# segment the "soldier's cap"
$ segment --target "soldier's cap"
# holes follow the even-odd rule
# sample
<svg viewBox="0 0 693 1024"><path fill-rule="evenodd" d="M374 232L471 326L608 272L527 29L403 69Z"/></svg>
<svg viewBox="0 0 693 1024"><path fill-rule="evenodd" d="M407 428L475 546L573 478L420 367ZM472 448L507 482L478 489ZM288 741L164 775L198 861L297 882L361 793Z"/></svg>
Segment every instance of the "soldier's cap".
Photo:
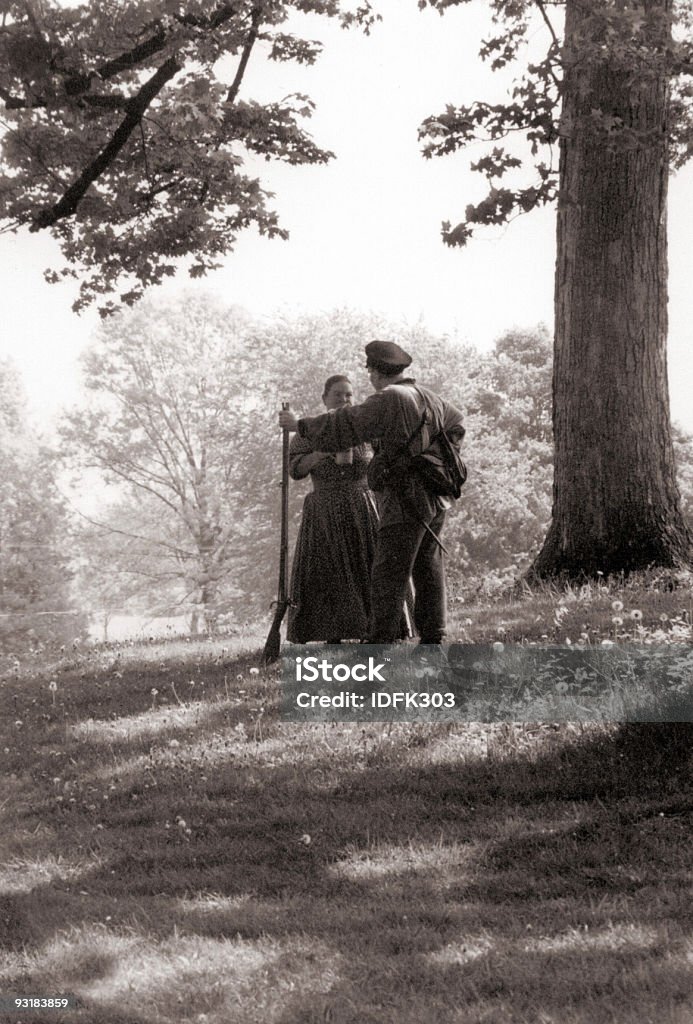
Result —
<svg viewBox="0 0 693 1024"><path fill-rule="evenodd" d="M408 367L412 361L412 357L394 342L382 340L374 340L365 345L365 351L368 364L376 363L388 366L395 366Z"/></svg>

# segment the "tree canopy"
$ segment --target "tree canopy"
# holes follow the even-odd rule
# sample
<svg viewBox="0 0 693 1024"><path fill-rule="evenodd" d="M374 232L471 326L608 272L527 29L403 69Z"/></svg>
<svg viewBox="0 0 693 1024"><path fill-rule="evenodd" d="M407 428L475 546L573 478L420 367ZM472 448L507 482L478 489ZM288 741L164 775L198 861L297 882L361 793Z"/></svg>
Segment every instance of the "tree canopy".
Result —
<svg viewBox="0 0 693 1024"><path fill-rule="evenodd" d="M693 48L689 31L693 20L691 0L679 0L672 14L671 5L643 0L580 2L580 27L566 38L563 31L565 0L488 0L495 32L482 42L478 56L495 71L516 72L506 102L478 100L460 104L451 103L424 121L418 130L425 158L449 155L474 143L487 144L486 150L470 166L488 181L488 192L480 202L468 205L459 223L445 222L442 227L443 240L450 246L464 246L478 227L499 225L559 198L559 140L588 134L610 151L633 149L645 141L645 132L619 108L619 92L634 83L647 83L664 69L672 88L671 119L668 129L672 167L680 167L693 153L693 115L691 107L693 64ZM606 67L612 80L606 103L598 103L593 93L581 109L565 110L565 73L578 64L581 70ZM465 4L471 0L419 0L419 8L431 7L443 13L448 8ZM527 53L531 38L533 51L542 32L546 44L536 59ZM672 36L672 19L678 29Z"/></svg>
<svg viewBox="0 0 693 1024"><path fill-rule="evenodd" d="M16 650L22 647L74 639L82 636L85 618L76 608L71 585L73 570L68 512L56 486L54 463L48 450L39 443L29 424L19 375L10 362L0 361L0 559L0 650Z"/></svg>
<svg viewBox="0 0 693 1024"><path fill-rule="evenodd" d="M268 103L244 97L241 89L250 58L312 64L320 54L321 42L287 29L302 14L315 14L368 28L374 18L367 0L350 9L338 0L221 0L213 4L197 0L100 0L66 5L50 0L25 0L2 3L0 30L0 99L4 104L0 169L0 216L9 229L50 230L59 243L67 265L47 273L48 280L79 278L78 309L119 289L121 301L132 303L147 286L175 273L177 262L186 258L192 277L203 275L232 250L239 232L251 226L270 236L286 237L258 177L247 168L255 156L297 164L326 162L332 155L313 140L302 124L314 108L310 98L296 93ZM108 298L99 308L112 312L118 302Z"/></svg>

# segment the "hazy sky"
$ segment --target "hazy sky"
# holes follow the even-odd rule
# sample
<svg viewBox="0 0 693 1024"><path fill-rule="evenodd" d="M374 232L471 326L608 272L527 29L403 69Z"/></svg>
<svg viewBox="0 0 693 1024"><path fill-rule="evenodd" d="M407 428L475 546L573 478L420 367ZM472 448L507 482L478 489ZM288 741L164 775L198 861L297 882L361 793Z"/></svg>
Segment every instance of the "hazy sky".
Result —
<svg viewBox="0 0 693 1024"><path fill-rule="evenodd" d="M520 218L503 230L483 231L462 250L445 248L440 238L440 221L462 219L466 204L483 196L485 180L467 169L474 152L424 162L416 136L418 123L446 105L500 94L500 81L477 59L478 42L488 30L487 4L480 2L440 15L417 10L416 0L378 0L385 19L368 38L310 19L308 35L325 40L325 53L313 69L271 65L256 54L243 93L261 99L279 99L293 91L308 92L319 105L310 129L317 142L338 156L326 167L302 168L257 164L264 181L276 194L275 205L291 237L288 243L245 234L221 271L194 283L184 274L156 291L165 297L187 287L207 291L263 317L276 312L326 311L339 306L384 313L394 319L421 320L430 328L487 349L506 328L552 322L555 217L550 209ZM42 268L60 263L48 237L0 236L4 284L1 353L11 355L22 373L36 422L48 429L58 409L78 397L78 354L88 343L98 318L93 312L77 317L69 311L74 294L69 286L49 286L43 282ZM672 179L670 205L670 375L673 418L693 432L693 296L689 239L693 236L693 169L687 168ZM533 45L543 45L545 28L538 27Z"/></svg>

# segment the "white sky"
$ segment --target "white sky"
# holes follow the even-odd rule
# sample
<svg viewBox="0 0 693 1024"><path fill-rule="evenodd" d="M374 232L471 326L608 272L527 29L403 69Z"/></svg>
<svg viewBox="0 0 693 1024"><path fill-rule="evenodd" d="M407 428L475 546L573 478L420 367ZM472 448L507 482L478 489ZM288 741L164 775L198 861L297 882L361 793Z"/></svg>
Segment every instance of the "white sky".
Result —
<svg viewBox="0 0 693 1024"><path fill-rule="evenodd" d="M220 271L194 283L184 273L157 291L168 296L185 287L211 292L258 315L325 311L340 306L383 313L394 319L421 320L430 328L487 349L501 332L515 325L553 324L554 211L538 211L501 230L483 230L463 249L449 250L440 240L440 222L461 220L466 204L483 196L485 179L468 171L472 151L424 162L415 133L421 120L446 106L500 94L500 81L476 57L480 41L488 31L487 5L480 0L441 16L432 11L418 12L415 0L377 0L385 19L368 38L312 19L309 33L327 43L321 60L313 69L269 64L256 55L242 95L278 99L295 90L310 94L318 106L310 128L318 144L338 154L326 167L296 168L258 164L263 179L276 194L275 205L291 235L289 242L269 241L246 233ZM49 238L29 234L0 237L0 259L4 281L1 353L11 356L22 373L36 423L48 430L58 409L79 397L77 356L88 343L98 317L94 312L77 317L69 309L75 294L69 286L44 284L42 268L60 263ZM670 375L673 418L693 433L693 305L691 239L693 232L693 167L673 177L670 190ZM545 29L540 27L535 42L542 45Z"/></svg>

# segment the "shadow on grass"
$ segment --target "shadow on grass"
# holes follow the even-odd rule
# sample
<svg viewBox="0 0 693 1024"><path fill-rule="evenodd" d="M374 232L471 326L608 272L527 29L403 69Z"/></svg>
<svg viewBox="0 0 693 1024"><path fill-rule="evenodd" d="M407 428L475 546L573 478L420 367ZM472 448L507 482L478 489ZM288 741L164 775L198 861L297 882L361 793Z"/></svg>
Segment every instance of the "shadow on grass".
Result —
<svg viewBox="0 0 693 1024"><path fill-rule="evenodd" d="M52 759L64 726L46 719L33 765L17 741L23 806L15 812L24 851L37 863L53 858L53 880L20 885L0 898L0 962L4 956L3 990L40 992L46 988L120 991L128 1007L92 995L86 1008L64 1016L73 1024L135 1024L195 1019L179 969L157 996L157 1012L139 1012L122 975L122 965L148 956L163 975L176 958L175 943L192 943L199 962L225 948L274 964L256 985L275 986L281 995L276 1006L223 1017L223 994L210 992L206 1007L214 1020L282 1024L442 1021L474 1024L555 1021L685 1022L685 934L692 917L687 884L689 817L693 802L688 767L693 729L690 724L634 724L535 753L439 764L419 757L446 729L398 731L391 743L370 749L357 743L343 751L297 743L302 727L293 727L294 758L273 763L263 744L246 743L247 758L220 757L212 767L164 765L150 788L118 775L107 806L65 805L50 822ZM251 693L235 706L214 699L229 695L224 675L246 672L255 659L250 656L229 666L199 665L194 681L208 684L197 719L172 720L141 739L140 750L165 748L174 732L182 749L204 744L211 732L228 730L273 703L275 683L271 677L256 678ZM158 678L189 685L190 667L182 663L173 670L127 669L115 685L104 677L77 682L65 696L70 722L145 719ZM104 747L75 743L70 749L74 776L87 783L103 769ZM138 747L127 730L104 745L115 761ZM266 716L261 738L289 746L293 740ZM38 697L27 689L13 710L29 723Z"/></svg>
<svg viewBox="0 0 693 1024"><path fill-rule="evenodd" d="M683 1021L688 994L683 937L693 918L687 886L688 820L693 802L685 772L693 729L685 725L634 725L531 757L522 755L458 764L407 764L405 750L367 754L336 768L329 750L315 755L309 765L223 765L196 792L193 808L175 778L162 781L133 810L116 797L109 826L95 837L84 811L71 812L89 841L93 862L75 879L61 879L4 897L0 909L0 943L6 951L31 956L68 934L137 934L162 943L177 939L258 945L273 943L287 974L317 974L316 953L296 953L296 943L312 943L335 963L322 990L286 991L268 1019L281 1024L332 1022L505 1021ZM60 967L61 990L97 984L118 969L118 957L87 948ZM94 1003L72 1020L135 1024L152 1017ZM161 807L179 808L190 818L190 834L157 818ZM53 854L61 837L38 834L32 845L34 856ZM25 966L22 988L40 986L40 974ZM175 1000L161 1021L194 1020L175 1010ZM66 858L84 856L84 843L59 851Z"/></svg>

